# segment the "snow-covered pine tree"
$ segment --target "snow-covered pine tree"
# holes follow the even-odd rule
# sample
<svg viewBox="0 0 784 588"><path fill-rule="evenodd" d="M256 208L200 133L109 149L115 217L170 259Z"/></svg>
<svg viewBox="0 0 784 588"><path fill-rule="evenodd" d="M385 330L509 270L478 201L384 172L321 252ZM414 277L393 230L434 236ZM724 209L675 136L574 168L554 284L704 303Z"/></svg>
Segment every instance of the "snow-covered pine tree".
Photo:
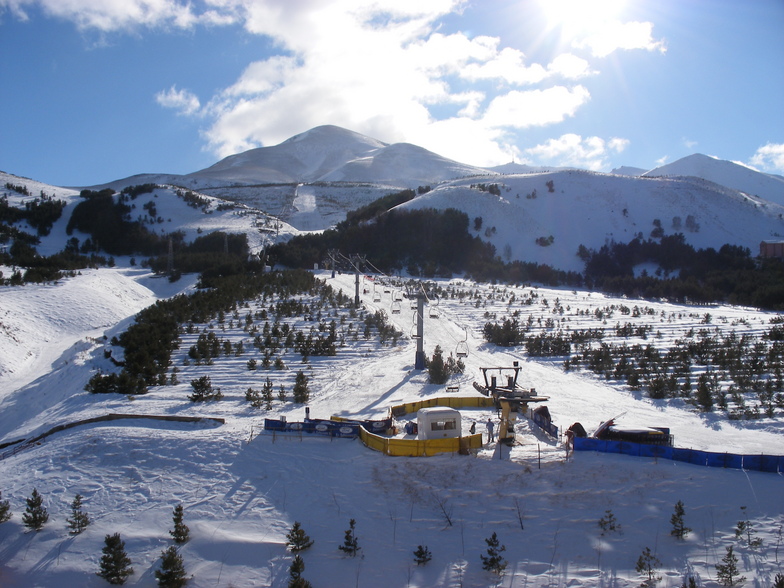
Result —
<svg viewBox="0 0 784 588"><path fill-rule="evenodd" d="M304 561L300 555L296 555L289 569L290 577L288 584L288 588L312 588L311 584L308 580L304 579L301 575L305 568Z"/></svg>
<svg viewBox="0 0 784 588"><path fill-rule="evenodd" d="M290 531L286 536L287 540L286 543L287 545L293 553L297 553L306 549L307 549L313 545L313 541L303 530L299 522L295 521Z"/></svg>
<svg viewBox="0 0 784 588"><path fill-rule="evenodd" d="M161 588L181 588L186 585L188 580L185 570L182 556L177 551L176 546L170 546L161 553L161 565L160 569L155 571L155 578Z"/></svg>
<svg viewBox="0 0 784 588"><path fill-rule="evenodd" d="M731 545L726 548L726 553L722 560L722 564L716 564L717 576L719 583L725 586L734 586L745 581L745 576L741 576L737 566L738 560L733 551L733 547Z"/></svg>
<svg viewBox="0 0 784 588"><path fill-rule="evenodd" d="M691 528L686 527L683 519L685 511L683 503L679 500L675 505L674 509L674 513L671 517L670 521L672 526L671 535L679 539L683 539L685 535L691 532Z"/></svg>
<svg viewBox="0 0 784 588"><path fill-rule="evenodd" d="M8 500L2 501L2 491L0 491L0 523L6 522L12 517L12 513L10 509L10 501Z"/></svg>
<svg viewBox="0 0 784 588"><path fill-rule="evenodd" d="M170 532L171 535L176 543L181 544L186 543L189 539L189 527L183 523L183 508L182 504L178 504L173 511L173 519L174 527Z"/></svg>
<svg viewBox="0 0 784 588"><path fill-rule="evenodd" d="M100 560L100 570L97 575L114 585L120 585L124 584L128 576L132 575L134 571L130 564L132 563L125 550L125 545L119 533L105 536L105 544L102 550L103 555Z"/></svg>
<svg viewBox="0 0 784 588"><path fill-rule="evenodd" d="M40 531L48 520L49 516L47 510L43 505L43 500L41 496L34 487L30 498L26 499L27 506L25 511L22 515L23 523L29 528L36 531Z"/></svg>
<svg viewBox="0 0 784 588"><path fill-rule="evenodd" d="M507 561L500 555L506 549L504 545L500 545L497 535L494 531L491 537L485 539L487 546L487 556L480 554L483 569L494 573L498 575L502 575L507 565Z"/></svg>
<svg viewBox="0 0 784 588"><path fill-rule="evenodd" d="M89 525L91 521L87 513L82 508L82 496L77 493L71 505L71 518L66 518L68 525L70 535L76 535L81 533Z"/></svg>
<svg viewBox="0 0 784 588"><path fill-rule="evenodd" d="M423 565L427 563L432 559L432 555L427 546L419 545L417 549L413 552L414 556L414 560L417 565Z"/></svg>
<svg viewBox="0 0 784 588"><path fill-rule="evenodd" d="M358 545L358 540L355 534L355 519L351 518L350 521L350 528L345 531L344 544L339 546L340 550L349 555L355 557L360 548Z"/></svg>

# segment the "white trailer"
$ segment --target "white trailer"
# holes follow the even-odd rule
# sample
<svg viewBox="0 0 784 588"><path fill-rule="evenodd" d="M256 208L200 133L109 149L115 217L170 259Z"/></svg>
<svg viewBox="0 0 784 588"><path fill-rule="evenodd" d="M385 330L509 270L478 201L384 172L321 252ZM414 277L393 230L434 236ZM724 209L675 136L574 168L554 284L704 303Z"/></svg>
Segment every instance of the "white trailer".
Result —
<svg viewBox="0 0 784 588"><path fill-rule="evenodd" d="M429 439L456 438L461 436L461 415L459 411L448 407L431 407L420 409L417 413L418 439L423 440Z"/></svg>

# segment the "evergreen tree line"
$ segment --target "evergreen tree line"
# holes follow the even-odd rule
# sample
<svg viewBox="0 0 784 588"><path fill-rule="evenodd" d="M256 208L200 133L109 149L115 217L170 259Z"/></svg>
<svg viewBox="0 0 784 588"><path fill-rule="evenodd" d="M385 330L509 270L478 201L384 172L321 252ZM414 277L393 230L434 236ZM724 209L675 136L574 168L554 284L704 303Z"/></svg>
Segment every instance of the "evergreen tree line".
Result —
<svg viewBox="0 0 784 588"><path fill-rule="evenodd" d="M229 234L219 231L198 237L190 244L184 243L184 235L179 232L169 235L172 239L172 264L177 273L200 273L204 275L217 277L237 274L247 271L261 271L260 263L249 261L249 250L246 234ZM163 274L168 270L169 265L168 244L166 249L145 262L155 272Z"/></svg>
<svg viewBox="0 0 784 588"><path fill-rule="evenodd" d="M755 259L748 248L726 244L716 250L712 248L696 249L685 241L682 233L664 236L659 240L635 238L627 244L611 243L603 246L598 250L589 250L582 246L577 253L585 263L584 278L587 287L619 295L647 298L664 298L675 301L708 302L718 301L773 310L784 310L784 263L776 259ZM634 267L645 262L656 263L661 269L661 276L634 275Z"/></svg>
<svg viewBox="0 0 784 588"><path fill-rule="evenodd" d="M650 344L613 343L604 341L605 329L587 329L570 331L562 329L532 333L533 318L530 314L526 324L515 315L500 322L487 322L482 330L486 342L505 347L524 346L528 355L542 357L564 357L564 370L585 368L606 379L624 381L632 390L645 390L650 398L685 398L704 411L711 411L716 407L729 413L730 418L758 418L763 415L773 418L776 408L784 409L784 330L779 318L772 319L772 325L760 340L746 334L739 335L733 332L725 335L707 328L687 332L683 338L675 340L668 350L662 351ZM619 322L614 329L616 337L646 336L651 329ZM756 404L747 407L746 395L749 391L756 394Z"/></svg>
<svg viewBox="0 0 784 588"><path fill-rule="evenodd" d="M0 197L0 223L11 224L21 221L25 221L36 230L39 236L45 236L49 234L54 223L61 217L66 204L64 200L55 199L41 191L40 196L24 203L24 208L18 208L10 205L6 196Z"/></svg>
<svg viewBox="0 0 784 588"><path fill-rule="evenodd" d="M134 572L131 561L125 550L125 544L119 533L106 535L99 564L97 575L113 585L123 585ZM161 567L155 571L155 578L161 588L183 588L189 579L186 575L182 557L175 546L170 546L161 553ZM43 496L34 488L30 497L26 499L26 508L22 516L23 523L29 530L37 532L43 529L49 520L49 513L43 503ZM93 521L83 506L83 496L77 493L71 505L71 516L66 519L69 536L81 535ZM182 545L190 539L190 529L184 522L182 504L177 504L172 513L173 527L169 532L177 545ZM9 521L13 515L10 509L10 501L3 499L0 491L0 524Z"/></svg>
<svg viewBox="0 0 784 588"><path fill-rule="evenodd" d="M167 383L166 372L171 362L171 354L179 345L180 326L190 322L208 322L219 312L231 311L244 301L262 294L269 296L276 294L287 295L315 290L317 281L311 272L293 271L237 275L220 278L209 278L201 283L202 289L190 295L179 295L169 299L159 301L138 313L135 322L117 338L111 342L124 348L124 359L121 363L123 369L120 373L96 374L92 376L85 389L91 392L134 394L146 393L147 386Z"/></svg>
<svg viewBox="0 0 784 588"><path fill-rule="evenodd" d="M190 541L190 530L184 521L184 510L182 504L177 504L172 511L173 528L168 532L175 543L162 551L160 567L154 573L158 585L164 588L182 588L188 582L183 559L176 548ZM134 572L131 561L125 549L125 544L119 533L106 534L97 575L113 585L123 585ZM315 544L299 521L295 521L286 535L286 546L294 556L289 569L289 588L308 588L313 585L303 577L305 563L302 554ZM485 541L487 550L479 555L483 570L500 577L504 575L508 563L502 554L506 549L494 532ZM732 545L727 545L720 563L714 564L719 584L723 586L735 586L745 581L738 567L739 562ZM747 506L740 506L741 516L733 530L737 544L753 551L763 547L763 540L757 535L756 524L748 515ZM22 517L25 526L32 531L40 531L50 519L41 494L34 488ZM646 579L643 585L652 585L662 578L658 574L661 562L647 545L636 561L635 570ZM71 516L67 519L69 536L79 535L93 522L83 507L82 496L78 493L71 504ZM670 535L677 541L684 541L693 530L685 524L686 509L682 501L678 500L670 517ZM346 556L356 557L362 549L356 529L356 520L352 518L344 534L343 543L337 547ZM623 526L609 508L598 521L601 536L623 535ZM432 554L427 545L420 545L413 552L413 562L418 566L425 565L432 560ZM0 491L0 524L11 520L10 500L3 501ZM687 574L681 588L696 588L697 582L693 576ZM784 588L784 575L777 573L772 584L773 588ZM524 529L523 520L519 513L521 529Z"/></svg>
<svg viewBox="0 0 784 588"><path fill-rule="evenodd" d="M503 281L507 283L540 283L552 286L586 287L631 297L666 298L675 301L710 302L719 301L776 310L784 308L784 264L774 259L759 260L753 258L748 248L727 244L719 248L694 249L681 233L645 240L640 235L627 244L611 243L593 251L581 245L577 253L586 265L582 274L557 270L548 265L517 261L504 263L493 246L468 233L468 216L456 210L386 210L401 195L391 195L364 208L356 215L349 213L346 221L319 235L303 235L274 247L270 253L276 261L291 267L310 267L327 259L329 250L335 249L347 254L362 251L375 266L388 274L405 270L416 276L449 276L459 272L478 281ZM634 268L641 263L656 263L660 268L659 275L634 276Z"/></svg>
<svg viewBox="0 0 784 588"><path fill-rule="evenodd" d="M138 254L149 256L165 254L168 250L168 236L162 236L149 232L141 222L131 220L131 207L127 202L131 197L123 195L115 199L113 190L107 188L100 191L83 190L80 195L83 199L74 209L66 227L67 234L72 235L74 229L91 236L90 243L81 245L83 250L89 246L94 251L101 250L112 255L129 255Z"/></svg>

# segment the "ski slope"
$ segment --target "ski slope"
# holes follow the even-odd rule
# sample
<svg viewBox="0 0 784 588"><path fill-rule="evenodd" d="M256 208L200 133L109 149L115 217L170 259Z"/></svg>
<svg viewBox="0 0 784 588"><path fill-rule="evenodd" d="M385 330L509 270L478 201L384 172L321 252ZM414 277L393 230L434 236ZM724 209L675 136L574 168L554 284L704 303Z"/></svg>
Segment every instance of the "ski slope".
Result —
<svg viewBox="0 0 784 588"><path fill-rule="evenodd" d="M186 334L172 358L180 383L157 387L141 397L91 396L82 387L96 369L111 370L99 332L115 335L119 328L95 322L75 325L68 338L34 337L46 326L73 314L75 309L56 305L28 328L32 354L43 359L27 363L4 354L1 361L12 369L0 374L0 442L28 437L61 423L111 413L222 417L223 426L134 420L88 425L54 434L37 446L0 461L3 498L10 500L14 518L0 526L0 585L7 587L103 586L96 574L104 535L120 531L135 570L127 586L152 586L161 551L169 545L172 507L182 502L192 539L180 549L193 587L287 586L292 556L285 549L285 535L296 520L316 543L302 554L306 567L303 576L316 586L439 587L474 586L638 586L643 579L634 567L645 546L659 558L660 586L680 586L688 573L704 586L717 586L716 566L732 544L748 585L768 586L783 567L784 481L782 475L711 468L607 454L581 453L568 457L561 444L521 422L512 449L487 444L475 455L396 459L371 451L355 440L263 434L263 417L303 419L304 406L275 401L272 410L254 409L243 399L248 386L260 387L267 375L290 388L298 369L309 375L311 417L383 417L394 404L446 394L445 386L427 384L427 374L414 369L413 310L405 299L400 314L391 314L393 290L378 279L361 281L361 303L370 312L382 309L404 334L395 346L348 334L348 324L362 322L341 310L344 343L334 357L310 357L306 364L293 351L285 355L286 371L247 370L247 359L258 356L241 324L228 313L223 325L214 321ZM463 340L469 347L465 373L449 382L467 396L476 394L471 385L482 366L508 366L516 359L523 367L521 384L546 395L555 424L562 429L579 420L590 432L602 421L625 412L623 423L670 427L679 446L716 451L784 453L782 418L730 422L720 413L701 414L680 400L655 401L586 372L564 372L558 360L533 361L518 349L499 349L482 341L483 323L517 310L538 320L552 317L556 297L567 311L557 318L575 328L594 328L613 317L596 318L595 310L619 304L646 306L654 312L634 320L655 323L654 344L664 346L711 315L713 329L760 334L774 314L727 306L689 307L657 302L612 299L598 293L485 285L451 279L437 284L456 293L426 307L424 348L428 357L439 344L447 356ZM129 317L147 300L175 293L155 288L160 283L139 271L116 276L115 291L136 292L137 296L118 295L100 302L119 317ZM219 358L210 366L184 362L189 347L204 328L246 346L243 355ZM51 520L39 533L26 532L20 517L33 486L43 495ZM482 570L480 558L493 531L506 548L507 571L501 579ZM187 400L190 380L206 373L225 394L220 402L194 404ZM68 537L65 520L77 491L94 522L81 536ZM754 550L735 539L734 529L745 507L763 546ZM678 499L686 506L685 524L693 529L682 542L670 536L669 520ZM360 557L346 557L338 550L350 518L355 518ZM68 288L89 290L119 270L104 269L68 281ZM354 275L318 273L333 288L354 297ZM498 418L493 410L464 410L464 433L472 423ZM621 532L602 535L597 521L610 509L621 525ZM434 557L425 567L413 564L413 550L427 544ZM23 298L0 294L11 316L22 310ZM269 306L252 303L237 316ZM40 296L39 286L24 286L26 294ZM536 293L534 305L520 302ZM374 303L373 283L382 297Z"/></svg>

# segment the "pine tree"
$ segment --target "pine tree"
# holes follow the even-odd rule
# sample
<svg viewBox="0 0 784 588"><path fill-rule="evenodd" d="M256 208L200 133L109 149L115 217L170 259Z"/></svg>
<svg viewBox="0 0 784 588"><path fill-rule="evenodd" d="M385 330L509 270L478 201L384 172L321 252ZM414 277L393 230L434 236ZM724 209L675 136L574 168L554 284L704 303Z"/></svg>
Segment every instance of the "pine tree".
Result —
<svg viewBox="0 0 784 588"><path fill-rule="evenodd" d="M301 575L305 568L304 561L300 555L296 555L289 569L290 577L288 584L288 588L311 588L312 586L309 581L301 577Z"/></svg>
<svg viewBox="0 0 784 588"><path fill-rule="evenodd" d="M432 559L432 555L427 546L419 545L417 549L413 552L414 556L414 560L417 565L423 565L427 563Z"/></svg>
<svg viewBox="0 0 784 588"><path fill-rule="evenodd" d="M697 583L693 576L689 576L687 580L686 578L681 586L681 588L698 588Z"/></svg>
<svg viewBox="0 0 784 588"><path fill-rule="evenodd" d="M245 394L245 400L249 402L253 408L261 408L262 404L262 398L259 390L256 390L249 386Z"/></svg>
<svg viewBox="0 0 784 588"><path fill-rule="evenodd" d="M26 499L27 506L25 513L22 514L23 523L29 528L36 531L40 531L48 520L49 516L47 510L43 505L43 500L41 496L34 487L30 498Z"/></svg>
<svg viewBox="0 0 784 588"><path fill-rule="evenodd" d="M602 535L608 532L621 532L621 525L617 521L616 517L612 511L608 509L605 511L605 515L600 519L598 523L602 531Z"/></svg>
<svg viewBox="0 0 784 588"><path fill-rule="evenodd" d="M772 587L773 588L784 588L784 575L780 574L776 574Z"/></svg>
<svg viewBox="0 0 784 588"><path fill-rule="evenodd" d="M355 521L352 517L350 520L350 528L345 531L344 544L339 546L340 550L349 555L355 557L360 548L358 546L358 540L354 532L355 526Z"/></svg>
<svg viewBox="0 0 784 588"><path fill-rule="evenodd" d="M66 519L68 524L70 535L79 535L91 522L91 521L87 513L82 510L82 496L77 493L71 505L71 518Z"/></svg>
<svg viewBox="0 0 784 588"><path fill-rule="evenodd" d="M749 519L746 510L747 506L740 506L741 510L744 516L744 520L738 521L735 531L736 538L746 541L748 546L752 548L761 547L763 540L755 536L754 528L752 523Z"/></svg>
<svg viewBox="0 0 784 588"><path fill-rule="evenodd" d="M264 406L266 410L271 410L272 406L273 394L273 384L268 376L262 388L262 398L264 402Z"/></svg>
<svg viewBox="0 0 784 588"><path fill-rule="evenodd" d="M671 535L679 539L683 539L691 530L690 528L686 527L683 520L684 512L684 504L679 500L675 506L674 514L671 517L670 521L672 526Z"/></svg>
<svg viewBox="0 0 784 588"><path fill-rule="evenodd" d="M155 571L155 578L161 588L181 588L187 584L187 579L182 557L177 551L176 546L170 546L161 553L161 568Z"/></svg>
<svg viewBox="0 0 784 588"><path fill-rule="evenodd" d="M206 375L191 381L193 392L188 398L193 402L198 402L220 400L223 398L220 388L214 389L211 383L210 377Z"/></svg>
<svg viewBox="0 0 784 588"><path fill-rule="evenodd" d="M294 402L303 404L308 402L310 392L308 386L308 379L302 370L297 372L293 391Z"/></svg>
<svg viewBox="0 0 784 588"><path fill-rule="evenodd" d="M105 535L105 545L102 550L103 555L100 560L100 570L97 574L111 584L116 585L124 584L128 576L132 575L134 571L130 564L132 563L125 550L125 545L118 532L113 535Z"/></svg>
<svg viewBox="0 0 784 588"><path fill-rule="evenodd" d="M10 508L10 501L8 500L2 501L2 493L0 490L0 523L8 521L12 516Z"/></svg>
<svg viewBox="0 0 784 588"><path fill-rule="evenodd" d="M647 581L650 585L653 582L656 570L661 564L660 560L651 552L649 547L646 547L638 559L635 568L637 572L643 575L647 575Z"/></svg>
<svg viewBox="0 0 784 588"><path fill-rule="evenodd" d="M739 571L737 566L738 560L734 554L732 545L726 548L726 553L722 561L723 563L715 565L717 572L717 578L720 583L725 586L733 586L743 582L746 580L745 576L740 576Z"/></svg>
<svg viewBox="0 0 784 588"><path fill-rule="evenodd" d="M300 523L295 521L291 529L287 535L287 545L294 554L307 549L312 546L313 542L300 526Z"/></svg>
<svg viewBox="0 0 784 588"><path fill-rule="evenodd" d="M433 384L442 384L446 383L449 377L449 373L444 362L442 349L438 344L435 348L433 356L427 364L429 378L429 382Z"/></svg>
<svg viewBox="0 0 784 588"><path fill-rule="evenodd" d="M183 523L183 508L182 504L178 504L173 511L173 518L174 528L169 532L177 544L181 544L186 543L189 539L189 527Z"/></svg>
<svg viewBox="0 0 784 588"><path fill-rule="evenodd" d="M500 555L506 549L504 545L500 545L495 531L490 538L486 538L485 541L487 544L487 556L480 554L483 569L494 573L498 575L502 575L507 565L507 561Z"/></svg>

